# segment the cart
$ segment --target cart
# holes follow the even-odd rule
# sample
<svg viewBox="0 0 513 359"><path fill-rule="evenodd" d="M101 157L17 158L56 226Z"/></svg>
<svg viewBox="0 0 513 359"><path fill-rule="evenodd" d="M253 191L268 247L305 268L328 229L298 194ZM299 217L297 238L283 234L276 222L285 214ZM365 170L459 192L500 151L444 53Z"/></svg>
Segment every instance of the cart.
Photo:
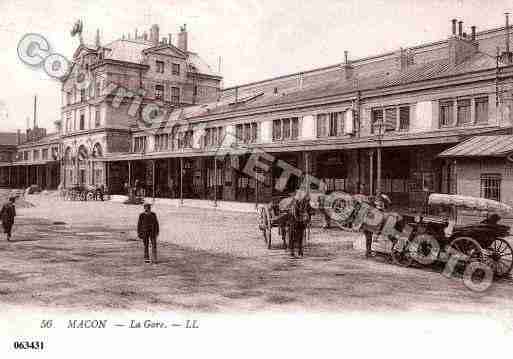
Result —
<svg viewBox="0 0 513 359"><path fill-rule="evenodd" d="M284 197L275 197L269 204L259 205L257 208L257 214L258 228L262 231L263 237L268 249L271 249L272 245L272 228L278 228L278 233L281 237L283 244L283 248L286 249L290 243L291 223L291 215L290 210L295 194ZM311 223L309 222L306 228L305 243L308 243ZM310 198L310 204L318 199L311 197Z"/></svg>
<svg viewBox="0 0 513 359"><path fill-rule="evenodd" d="M428 252L436 255L436 260L445 261L452 255L459 254L462 259L457 262L458 269L463 270L469 263L476 261L484 263L492 269L496 277L502 277L508 275L513 267L513 248L506 238L510 235L510 227L497 223L504 214L513 214L513 208L503 203L487 199L459 195L437 194L431 194L428 199L427 212L420 215L404 216L408 223L413 229L409 236L406 244L399 247L392 247L392 255L397 263L407 266L415 262L419 263L418 258L425 258ZM475 223L464 225L456 225L458 216L465 212L473 215L486 213L486 218ZM433 246L426 238L434 238L435 242ZM418 239L423 235L423 241ZM434 247L438 247L435 252Z"/></svg>
<svg viewBox="0 0 513 359"><path fill-rule="evenodd" d="M274 198L269 204L259 205L257 208L257 212L258 228L262 231L263 237L268 249L271 249L272 243L272 227L277 228L282 239L284 248L287 248L287 237L290 233L289 229L290 215L288 207L292 201L293 196L288 197Z"/></svg>

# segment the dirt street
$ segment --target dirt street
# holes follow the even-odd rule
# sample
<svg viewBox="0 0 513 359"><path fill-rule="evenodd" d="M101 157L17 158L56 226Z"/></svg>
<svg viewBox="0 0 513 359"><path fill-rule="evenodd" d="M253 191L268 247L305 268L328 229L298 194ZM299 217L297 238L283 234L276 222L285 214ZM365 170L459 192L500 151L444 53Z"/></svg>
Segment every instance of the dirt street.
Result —
<svg viewBox="0 0 513 359"><path fill-rule="evenodd" d="M159 241L160 264L152 265L143 263L141 241L136 238L135 226L140 207L108 202L64 202L53 196L38 195L28 198L36 207L18 209L12 242L0 239L0 302L18 306L29 305L46 308L80 310L129 309L216 312L294 311L327 312L379 311L468 313L504 319L512 317L513 287L510 281L498 282L485 293L473 293L463 285L461 279L447 278L435 270L401 268L378 258L368 260L364 258L359 235L337 231L327 232L315 227L302 259L291 259L277 242L272 251L265 248L261 233L257 231L255 215L206 209L182 208L161 205L154 208L161 222L162 232ZM344 249L343 239L357 239L354 249Z"/></svg>

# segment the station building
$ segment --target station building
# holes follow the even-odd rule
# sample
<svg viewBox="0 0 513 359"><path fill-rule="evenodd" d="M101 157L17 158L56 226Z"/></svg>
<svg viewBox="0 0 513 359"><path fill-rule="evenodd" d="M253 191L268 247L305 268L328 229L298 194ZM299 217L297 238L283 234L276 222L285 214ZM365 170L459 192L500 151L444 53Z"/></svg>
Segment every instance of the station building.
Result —
<svg viewBox="0 0 513 359"><path fill-rule="evenodd" d="M455 193L468 192L466 168L459 166L461 161L443 152L476 136L505 136L513 134L513 57L509 47L510 25L478 32L473 25L467 32L462 21L452 20L448 25L448 37L437 42L418 45L388 53L352 60L347 52L342 63L228 88L221 88L222 76L211 69L197 54L188 50L187 28L182 27L175 47L171 38L159 39L159 26L153 25L149 33L122 38L102 47L98 34L95 45L79 45L73 56L76 67L62 83L62 105L58 131L54 137L42 136L37 143L17 145L17 159L0 164L2 185L26 185L11 174L14 167L29 168L28 183L33 181L31 166L50 166L29 155L37 147L58 147L58 159L50 171L48 187L105 184L111 194L124 193L126 186L137 182L146 188L147 196L253 202L268 202L272 197L295 190L308 174L321 179L328 189L367 194L379 191L390 195L394 203L411 208L421 206L428 192ZM499 192L505 193L508 182L498 178ZM476 195L489 196L490 191L480 190ZM259 181L250 173L259 168ZM254 157L260 157L260 164L255 166ZM485 168L475 177L488 174ZM60 179L54 182L56 170Z"/></svg>

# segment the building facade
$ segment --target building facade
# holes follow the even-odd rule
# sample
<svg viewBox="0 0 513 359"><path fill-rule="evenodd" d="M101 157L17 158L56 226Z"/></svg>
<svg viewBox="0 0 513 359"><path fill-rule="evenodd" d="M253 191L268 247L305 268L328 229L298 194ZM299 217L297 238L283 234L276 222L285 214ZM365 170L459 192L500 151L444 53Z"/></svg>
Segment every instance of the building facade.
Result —
<svg viewBox="0 0 513 359"><path fill-rule="evenodd" d="M152 26L149 39L146 34L100 46L98 37L95 46L81 45L74 54L75 69L62 85L63 102L59 140L62 151L60 163L60 183L64 186L79 184L105 184L111 193L122 193L136 181L144 186L148 195L160 197L262 202L296 189L308 178L309 185L319 179L330 190L369 193L379 191L389 194L395 203L410 207L421 206L427 192L457 193L459 187L456 166L453 159L438 156L442 152L472 136L510 134L513 127L512 107L513 79L512 55L509 51L509 26L478 32L472 26L468 36L463 30L463 21L452 20L448 39L361 59L350 60L347 51L344 61L339 64L229 88L221 90L221 77L210 69L197 54L187 51L187 29L181 28L177 46L172 45L170 39L159 41L158 26ZM85 77L92 85L80 89Z"/></svg>

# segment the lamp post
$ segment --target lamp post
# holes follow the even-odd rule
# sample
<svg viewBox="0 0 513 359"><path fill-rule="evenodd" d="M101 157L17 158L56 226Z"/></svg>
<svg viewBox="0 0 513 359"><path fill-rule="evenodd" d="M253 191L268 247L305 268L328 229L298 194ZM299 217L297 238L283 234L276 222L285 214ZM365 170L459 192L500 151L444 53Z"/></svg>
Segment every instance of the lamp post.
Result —
<svg viewBox="0 0 513 359"><path fill-rule="evenodd" d="M214 207L217 207L217 157L218 156L214 155Z"/></svg>
<svg viewBox="0 0 513 359"><path fill-rule="evenodd" d="M382 176L381 172L382 162L382 139L383 135L384 123L383 124L384 119L382 118L379 122L378 124L379 128L378 133L378 144L376 152L377 167L376 182L376 189L375 194L377 195L381 194L381 176Z"/></svg>
<svg viewBox="0 0 513 359"><path fill-rule="evenodd" d="M180 157L180 204L183 205L183 170L184 172L183 165L183 157Z"/></svg>

